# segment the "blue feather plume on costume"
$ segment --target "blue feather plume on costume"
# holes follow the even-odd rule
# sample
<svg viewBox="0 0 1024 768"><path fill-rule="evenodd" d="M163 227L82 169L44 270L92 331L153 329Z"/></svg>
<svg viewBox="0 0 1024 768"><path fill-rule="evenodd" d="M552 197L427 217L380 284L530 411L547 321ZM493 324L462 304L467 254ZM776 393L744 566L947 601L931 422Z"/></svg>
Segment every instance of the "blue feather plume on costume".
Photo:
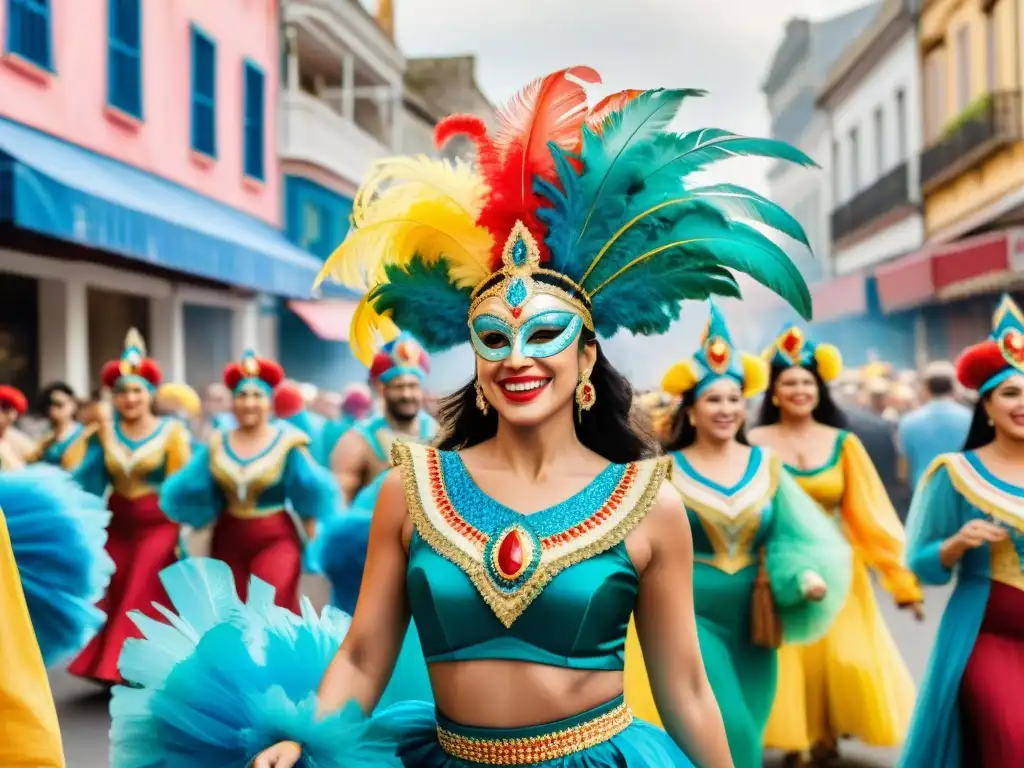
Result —
<svg viewBox="0 0 1024 768"><path fill-rule="evenodd" d="M304 745L299 768L398 768L394 743L375 730L371 722L353 701L331 716L318 720L316 691L349 626L348 615L327 607L319 617L305 598L299 616L273 604L274 588L258 579L251 579L248 599L244 604L235 594L233 577L226 563L194 557L165 569L160 576L177 613L162 609L166 624L134 611L132 616L145 638L126 642L120 661L121 674L134 687L116 686L111 704L111 768L246 768L263 749L287 739Z"/></svg>
<svg viewBox="0 0 1024 768"><path fill-rule="evenodd" d="M105 614L94 605L104 594L115 567L105 551L106 530L110 517L103 499L83 491L65 471L53 466L40 464L0 474L0 506L6 521L29 612L45 664L50 668L78 652L105 623Z"/></svg>

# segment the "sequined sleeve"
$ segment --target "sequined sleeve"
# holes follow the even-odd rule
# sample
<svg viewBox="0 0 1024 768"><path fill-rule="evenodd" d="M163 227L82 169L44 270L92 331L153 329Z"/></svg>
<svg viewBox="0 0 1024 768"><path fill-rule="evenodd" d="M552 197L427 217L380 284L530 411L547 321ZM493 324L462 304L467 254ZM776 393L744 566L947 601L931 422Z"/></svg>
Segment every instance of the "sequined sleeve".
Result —
<svg viewBox="0 0 1024 768"><path fill-rule="evenodd" d="M31 766L35 768L64 768L65 764L56 712L41 654L29 616L5 521L0 511L0 614L3 618L3 629L0 633L0 766Z"/></svg>
<svg viewBox="0 0 1024 768"><path fill-rule="evenodd" d="M841 508L843 521L852 545L868 564L879 573L882 585L899 604L918 603L923 597L917 578L903 563L905 538L903 528L881 480L861 441L854 434L845 434L843 444L841 458L845 481L845 489Z"/></svg>

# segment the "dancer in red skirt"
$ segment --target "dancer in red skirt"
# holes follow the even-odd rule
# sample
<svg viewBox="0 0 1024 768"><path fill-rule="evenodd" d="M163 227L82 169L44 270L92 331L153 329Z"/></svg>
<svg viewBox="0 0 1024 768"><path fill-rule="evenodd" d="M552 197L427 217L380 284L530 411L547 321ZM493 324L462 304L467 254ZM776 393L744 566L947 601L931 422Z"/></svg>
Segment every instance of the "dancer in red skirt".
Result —
<svg viewBox="0 0 1024 768"><path fill-rule="evenodd" d="M224 373L224 384L234 392L233 410L239 427L214 432L207 447L200 447L186 469L162 486L161 506L173 520L198 528L214 523L211 556L230 565L240 596L245 600L250 577L255 576L275 587L278 605L298 612L303 546L315 533L315 520L340 510L340 495L332 474L316 463L309 451L310 438L300 430L272 416L273 391L283 379L283 371L277 363L247 352L240 363L229 364Z"/></svg>
<svg viewBox="0 0 1024 768"><path fill-rule="evenodd" d="M80 439L86 440L85 456L73 474L85 489L99 496L109 491L108 507L112 515L108 531L107 549L116 569L100 607L108 614L106 624L68 669L72 674L108 683L119 683L118 660L125 638L141 636L126 614L136 609L154 618L161 617L151 603L170 604L157 574L178 559L179 525L168 519L158 505L159 490L165 479L183 467L190 457L190 438L184 426L176 420L154 416L152 409L153 395L162 378L158 363L147 357L143 338L134 328L128 334L121 359L105 364L101 376L103 385L113 390L114 419L89 427Z"/></svg>
<svg viewBox="0 0 1024 768"><path fill-rule="evenodd" d="M928 671L917 702L912 728L899 764L904 768L1006 768L1024 766L1024 709L1020 705L1020 693L1024 686L1024 315L1008 295L997 309L990 338L966 350L956 365L960 383L980 394L964 450L940 456L920 479L908 519L908 563L925 584L947 584L956 576L956 586L945 610Z"/></svg>

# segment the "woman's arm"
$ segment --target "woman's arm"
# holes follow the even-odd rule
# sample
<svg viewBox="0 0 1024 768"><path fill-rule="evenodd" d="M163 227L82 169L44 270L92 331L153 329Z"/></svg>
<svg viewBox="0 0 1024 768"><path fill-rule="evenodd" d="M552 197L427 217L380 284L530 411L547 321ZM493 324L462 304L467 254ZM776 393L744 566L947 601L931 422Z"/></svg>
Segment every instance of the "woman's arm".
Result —
<svg viewBox="0 0 1024 768"><path fill-rule="evenodd" d="M720 711L706 674L698 641L693 600L693 544L686 512L677 491L664 485L644 522L650 549L650 559L642 573L638 598L634 613L638 633L654 697L665 729L695 763L703 768L732 768L733 764Z"/></svg>
<svg viewBox="0 0 1024 768"><path fill-rule="evenodd" d="M342 645L327 670L319 690L319 709L321 714L333 712L354 698L367 714L374 709L388 682L408 626L410 614L406 593L405 577L407 556L403 542L403 532L409 519L400 471L393 469L382 484L372 518L367 556L362 585L352 623Z"/></svg>
<svg viewBox="0 0 1024 768"><path fill-rule="evenodd" d="M860 440L851 432L843 437L841 460L846 483L842 503L842 517L852 545L870 566L878 572L882 586L893 596L897 604L905 606L923 602L923 595L916 576L904 564L904 530L875 467Z"/></svg>

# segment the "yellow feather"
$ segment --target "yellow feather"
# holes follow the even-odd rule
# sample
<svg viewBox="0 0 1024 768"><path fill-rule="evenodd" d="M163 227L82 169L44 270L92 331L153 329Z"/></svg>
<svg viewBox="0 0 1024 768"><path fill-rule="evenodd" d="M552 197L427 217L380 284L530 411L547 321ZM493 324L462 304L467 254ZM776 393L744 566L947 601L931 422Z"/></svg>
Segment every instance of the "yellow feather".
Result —
<svg viewBox="0 0 1024 768"><path fill-rule="evenodd" d="M818 344L815 350L814 356L817 370L823 381L828 382L834 381L842 373L843 367L842 355L838 348L830 344Z"/></svg>
<svg viewBox="0 0 1024 768"><path fill-rule="evenodd" d="M763 357L741 352L740 357L743 371L744 380L743 385L743 394L747 399L762 393L766 390L770 379L769 366Z"/></svg>
<svg viewBox="0 0 1024 768"><path fill-rule="evenodd" d="M124 349L128 349L134 347L138 349L143 356L147 355L146 344L140 332L136 328L132 327L127 332L124 344Z"/></svg>
<svg viewBox="0 0 1024 768"><path fill-rule="evenodd" d="M453 164L431 159L425 156L391 158L378 161L372 166L368 179L360 189L353 204L353 218L357 226L362 226L367 204L376 197L397 188L393 185L382 193L382 188L389 184L415 188L418 195L445 198L464 210L474 221L479 215L488 188L470 165L460 160Z"/></svg>
<svg viewBox="0 0 1024 768"><path fill-rule="evenodd" d="M690 361L676 362L664 375L662 381L662 390L672 395L678 396L683 394L693 388L698 382L697 378Z"/></svg>
<svg viewBox="0 0 1024 768"><path fill-rule="evenodd" d="M455 166L423 158L398 158L377 163L353 204L352 218L353 228L346 239L327 260L317 280L317 286L327 277L357 290L367 290L386 279L385 266L406 266L415 255L429 264L444 259L452 283L463 288L473 288L491 274L490 255L494 241L489 232L476 224L486 189L479 177L463 164Z"/></svg>

